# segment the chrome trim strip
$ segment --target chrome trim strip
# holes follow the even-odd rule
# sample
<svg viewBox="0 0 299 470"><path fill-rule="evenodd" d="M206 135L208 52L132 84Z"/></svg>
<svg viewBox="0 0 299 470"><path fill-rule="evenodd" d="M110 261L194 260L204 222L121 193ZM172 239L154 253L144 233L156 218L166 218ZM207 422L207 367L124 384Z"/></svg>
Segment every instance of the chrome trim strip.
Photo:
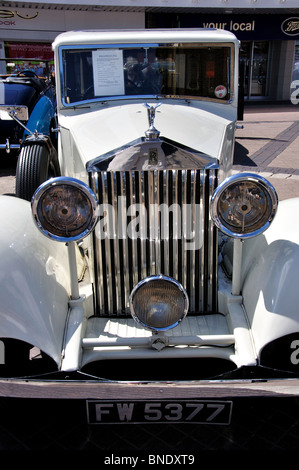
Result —
<svg viewBox="0 0 299 470"><path fill-rule="evenodd" d="M124 298L122 306L123 312L128 304L129 305L130 281L130 274L128 269L125 269L125 266L129 266L129 252L128 239L125 235L127 226L126 225L126 215L127 205L123 204L121 208L122 213L121 214L121 233L124 235L120 242L123 256L122 259L122 265L120 266L123 274L123 286ZM120 193L123 198L127 197L126 196L126 173L120 173Z"/></svg>
<svg viewBox="0 0 299 470"><path fill-rule="evenodd" d="M241 380L226 379L218 380L169 381L151 382L140 381L132 382L107 380L84 376L84 380L74 380L66 381L64 373L63 380L45 379L18 379L12 378L0 379L0 396L3 397L52 399L57 396L61 399L102 399L104 395L112 399L140 399L141 393L144 400L157 399L157 393L162 394L164 399L183 398L198 399L209 398L221 398L272 397L277 398L298 397L299 378L275 379L268 378L260 379L251 379L245 378ZM154 358L160 357L157 351L153 351Z"/></svg>
<svg viewBox="0 0 299 470"><path fill-rule="evenodd" d="M209 256L208 275L207 279L208 285L208 310L212 311L216 311L217 305L215 301L217 297L217 292L216 288L218 279L218 268L217 270L218 257L216 252L216 248L218 243L218 233L211 218L209 211L212 196L217 186L217 179L215 173L210 172L209 175L209 191L208 200L206 205L207 211L207 216L209 220L209 227L208 231L209 235Z"/></svg>

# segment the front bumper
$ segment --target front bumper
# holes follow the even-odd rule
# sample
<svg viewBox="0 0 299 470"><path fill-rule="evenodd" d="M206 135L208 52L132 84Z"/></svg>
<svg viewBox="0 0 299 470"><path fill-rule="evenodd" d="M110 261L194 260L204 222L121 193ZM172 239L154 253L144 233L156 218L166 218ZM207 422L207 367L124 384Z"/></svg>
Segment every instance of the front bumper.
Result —
<svg viewBox="0 0 299 470"><path fill-rule="evenodd" d="M104 399L131 400L174 399L219 398L273 397L294 397L299 395L299 378L290 379L272 379L234 380L175 382L155 382L151 383L135 382L107 382L95 380L66 380L62 381L33 379L0 379L0 397L21 398L66 399Z"/></svg>

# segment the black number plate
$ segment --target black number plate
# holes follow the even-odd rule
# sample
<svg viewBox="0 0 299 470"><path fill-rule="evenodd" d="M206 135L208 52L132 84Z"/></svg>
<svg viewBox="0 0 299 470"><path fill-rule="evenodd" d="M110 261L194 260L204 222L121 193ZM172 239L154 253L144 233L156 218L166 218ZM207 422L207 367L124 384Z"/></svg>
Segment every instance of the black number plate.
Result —
<svg viewBox="0 0 299 470"><path fill-rule="evenodd" d="M232 401L181 400L165 401L122 401L87 400L87 414L89 424L138 423L190 423L213 424L230 424L232 408Z"/></svg>

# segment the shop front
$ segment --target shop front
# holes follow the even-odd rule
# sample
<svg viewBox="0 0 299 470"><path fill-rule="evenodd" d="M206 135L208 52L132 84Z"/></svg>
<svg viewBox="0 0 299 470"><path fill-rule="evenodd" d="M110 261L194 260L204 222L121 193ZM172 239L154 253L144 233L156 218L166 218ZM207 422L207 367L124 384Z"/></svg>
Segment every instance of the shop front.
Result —
<svg viewBox="0 0 299 470"><path fill-rule="evenodd" d="M123 13L119 11L104 12L96 7L92 10L77 10L65 9L61 6L55 9L37 8L23 8L15 7L0 9L0 74L17 73L23 70L30 70L40 76L51 76L54 68L52 43L57 35L68 30L91 29L115 29L128 28L137 29L144 28L145 13L136 11Z"/></svg>
<svg viewBox="0 0 299 470"><path fill-rule="evenodd" d="M242 41L240 51L240 68L242 72L243 85L244 89L244 99L266 99L269 95L269 84L270 78L269 69L271 54L271 42L267 41Z"/></svg>
<svg viewBox="0 0 299 470"><path fill-rule="evenodd" d="M215 14L207 13L188 13L173 13L130 11L101 11L97 8L87 11L61 9L58 11L54 9L9 8L0 10L0 73L9 73L29 69L40 75L50 75L53 70L53 59L51 45L56 36L63 31L82 29L115 29L170 28L218 28L232 31L240 41L240 82L243 87L245 100L260 100L283 101L290 99L290 89L294 75L294 70L299 70L299 17L277 13L261 14L237 14L224 9L222 13Z"/></svg>
<svg viewBox="0 0 299 470"><path fill-rule="evenodd" d="M42 43L22 42L4 41L5 58L0 59L1 73L6 74L14 73L14 74L23 72L25 70L29 70L38 76L43 77L51 77L54 72L54 58L51 43Z"/></svg>
<svg viewBox="0 0 299 470"><path fill-rule="evenodd" d="M290 89L295 60L296 40L299 44L299 18L289 15L273 14L237 15L227 12L215 15L207 14L186 14L160 15L150 14L147 18L147 26L152 27L165 27L216 28L228 30L234 33L240 41L240 81L243 86L245 100L261 100L282 101L290 99Z"/></svg>

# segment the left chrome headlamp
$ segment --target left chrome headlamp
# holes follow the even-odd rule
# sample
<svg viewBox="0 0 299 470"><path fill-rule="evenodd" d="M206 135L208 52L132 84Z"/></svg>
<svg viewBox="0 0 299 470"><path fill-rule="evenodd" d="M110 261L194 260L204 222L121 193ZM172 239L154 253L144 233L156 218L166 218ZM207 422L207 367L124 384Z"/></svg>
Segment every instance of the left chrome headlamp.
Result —
<svg viewBox="0 0 299 470"><path fill-rule="evenodd" d="M212 196L211 203L211 216L216 226L225 234L235 238L246 238L253 237L262 233L267 229L275 216L278 204L278 200L276 192L272 185L264 178L259 175L245 173L243 174L237 174L226 179L217 187Z"/></svg>
<svg viewBox="0 0 299 470"><path fill-rule="evenodd" d="M37 189L32 198L31 205L33 217L36 224L43 234L52 239L64 242L73 241L77 241L87 236L93 229L97 221L97 201L95 196L91 189L81 181L68 177L59 177L48 180Z"/></svg>
<svg viewBox="0 0 299 470"><path fill-rule="evenodd" d="M156 331L162 331L170 329L176 326L183 320L187 313L189 306L189 302L187 294L182 285L177 281L169 277L162 275L151 276L139 282L132 292L130 298L130 308L133 318L144 327Z"/></svg>

